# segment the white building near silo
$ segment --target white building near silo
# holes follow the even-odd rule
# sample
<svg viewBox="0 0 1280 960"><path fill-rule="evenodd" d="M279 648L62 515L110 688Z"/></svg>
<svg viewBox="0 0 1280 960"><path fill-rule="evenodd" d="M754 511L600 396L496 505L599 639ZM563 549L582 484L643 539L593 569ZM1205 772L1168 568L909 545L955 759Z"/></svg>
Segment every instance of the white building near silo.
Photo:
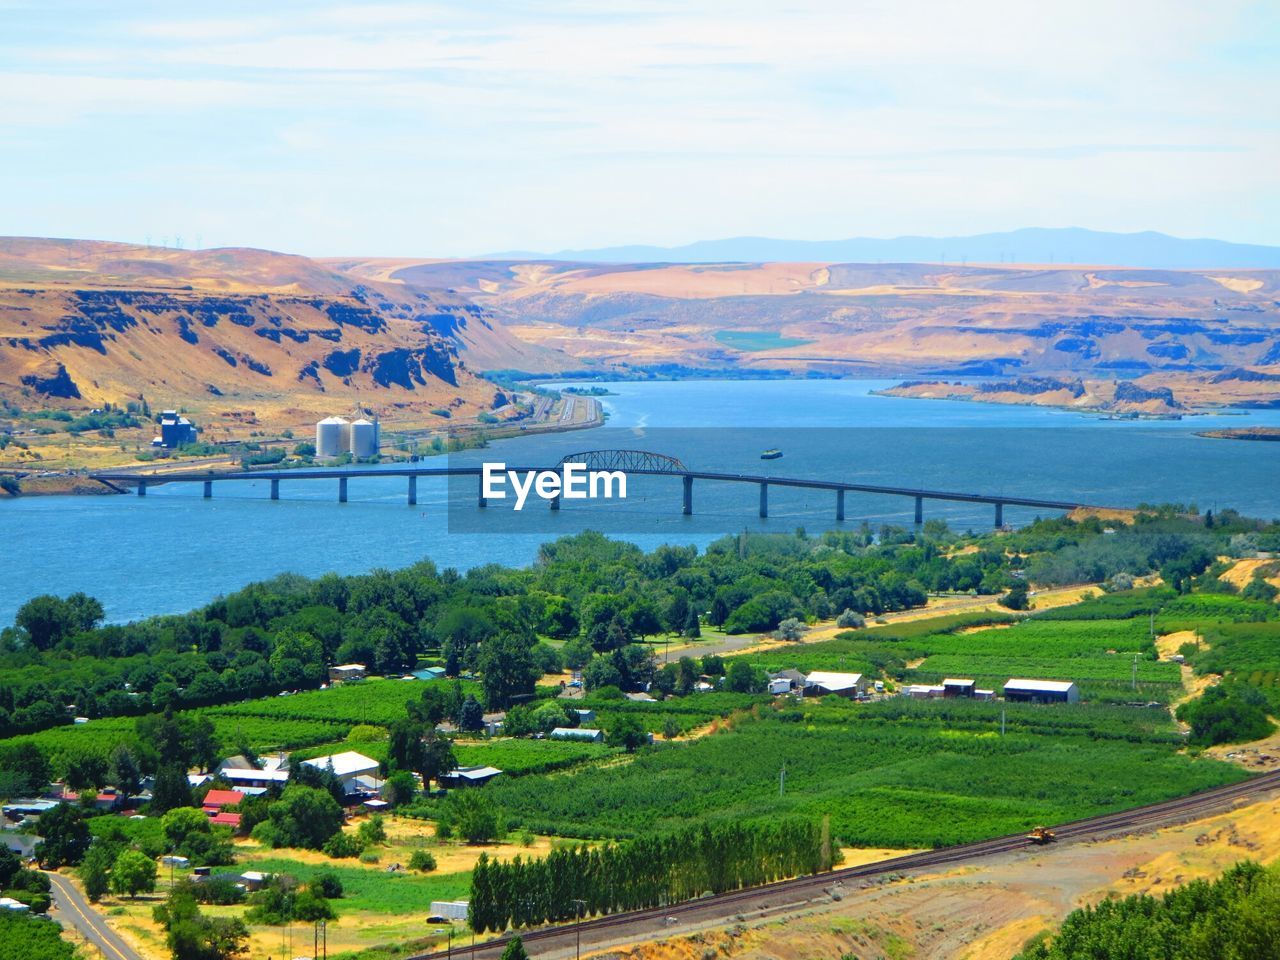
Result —
<svg viewBox="0 0 1280 960"><path fill-rule="evenodd" d="M379 427L377 423L362 418L350 424L350 451L355 458L368 458L377 455L379 448Z"/></svg>
<svg viewBox="0 0 1280 960"><path fill-rule="evenodd" d="M316 456L320 458L331 458L340 456L351 449L351 425L346 419L339 417L328 417L318 422L316 426Z"/></svg>

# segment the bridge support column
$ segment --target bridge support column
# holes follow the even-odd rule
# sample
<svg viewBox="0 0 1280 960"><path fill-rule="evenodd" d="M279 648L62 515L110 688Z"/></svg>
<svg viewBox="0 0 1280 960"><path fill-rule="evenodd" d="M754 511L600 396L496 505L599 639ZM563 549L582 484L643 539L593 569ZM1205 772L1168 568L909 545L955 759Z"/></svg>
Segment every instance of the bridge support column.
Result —
<svg viewBox="0 0 1280 960"><path fill-rule="evenodd" d="M417 476L412 475L408 477L408 485L407 502L409 506L415 506L417 503Z"/></svg>
<svg viewBox="0 0 1280 960"><path fill-rule="evenodd" d="M923 497L917 495L914 499L914 523L919 526L923 521Z"/></svg>
<svg viewBox="0 0 1280 960"><path fill-rule="evenodd" d="M691 516L693 512L693 476L689 475L684 475L682 479L683 483L683 497L682 514L685 516Z"/></svg>
<svg viewBox="0 0 1280 960"><path fill-rule="evenodd" d="M203 499L209 499L212 497L212 481L207 480L203 482Z"/></svg>
<svg viewBox="0 0 1280 960"><path fill-rule="evenodd" d="M138 497L142 497L146 495L146 481L142 480L144 481L139 481L136 492Z"/></svg>
<svg viewBox="0 0 1280 960"><path fill-rule="evenodd" d="M768 518L768 486L767 482L761 482L760 487L759 516L762 518Z"/></svg>
<svg viewBox="0 0 1280 960"><path fill-rule="evenodd" d="M836 522L840 523L845 521L845 490L841 489L836 491Z"/></svg>
<svg viewBox="0 0 1280 960"><path fill-rule="evenodd" d="M344 477L339 478L338 495L338 503L344 503L348 502L348 495L347 478Z"/></svg>
<svg viewBox="0 0 1280 960"><path fill-rule="evenodd" d="M477 504L478 508L487 508L487 499L484 493L484 482L482 474L478 479L478 485Z"/></svg>
<svg viewBox="0 0 1280 960"><path fill-rule="evenodd" d="M279 500L279 490L280 480L277 478L272 478L270 482L270 500Z"/></svg>
<svg viewBox="0 0 1280 960"><path fill-rule="evenodd" d="M995 502L995 513L994 524L997 529L1004 527L1003 514L1003 508L1004 504L1000 502Z"/></svg>

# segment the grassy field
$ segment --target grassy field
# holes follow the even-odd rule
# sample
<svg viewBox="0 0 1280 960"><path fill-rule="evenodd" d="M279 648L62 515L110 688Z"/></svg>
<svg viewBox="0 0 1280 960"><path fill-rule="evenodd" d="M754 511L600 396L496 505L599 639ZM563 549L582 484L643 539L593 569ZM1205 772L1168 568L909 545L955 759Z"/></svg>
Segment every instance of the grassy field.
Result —
<svg viewBox="0 0 1280 960"><path fill-rule="evenodd" d="M740 351L753 352L798 346L813 342L812 340L784 337L776 331L744 331L720 330L715 333L715 339L726 346Z"/></svg>

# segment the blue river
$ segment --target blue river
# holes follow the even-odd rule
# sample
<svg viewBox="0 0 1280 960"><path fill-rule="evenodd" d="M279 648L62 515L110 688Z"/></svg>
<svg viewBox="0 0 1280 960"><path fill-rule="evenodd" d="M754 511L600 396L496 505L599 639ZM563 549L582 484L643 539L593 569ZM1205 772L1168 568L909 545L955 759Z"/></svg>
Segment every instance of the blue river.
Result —
<svg viewBox="0 0 1280 960"><path fill-rule="evenodd" d="M705 545L719 536L748 529L819 531L836 527L833 493L769 488L769 519L757 517L759 493L755 484L696 483L693 517L682 517L679 479L632 477L626 501L574 501L553 514L540 500L515 513L510 499L476 510L476 480L420 480L417 507L406 506L405 479L375 476L350 481L350 502L339 505L334 481L283 481L280 501L270 501L266 482L218 482L211 500L202 499L199 484L152 487L147 496L33 497L0 502L0 537L6 560L0 587L0 624L9 624L18 606L35 594L84 591L100 598L111 622L186 610L256 580L287 572L315 575L400 567L428 558L441 567L532 563L543 541L585 529L598 529L649 548L665 543ZM1280 425L1280 410L1232 411L1174 421L1126 421L1051 409L876 397L870 393L887 382L824 381L701 381L610 384L605 428L506 440L454 457L457 462L503 461L517 466L552 465L568 452L607 448L641 448L677 457L691 470L815 478L1122 506L1175 502L1269 518L1280 516L1280 444L1197 438L1196 431L1223 426ZM913 503L909 498L848 494L845 526L911 523ZM993 518L990 506L927 501L924 512L961 530L990 528ZM1006 523L1028 523L1037 510L1005 508ZM781 449L781 459L760 460L763 449Z"/></svg>

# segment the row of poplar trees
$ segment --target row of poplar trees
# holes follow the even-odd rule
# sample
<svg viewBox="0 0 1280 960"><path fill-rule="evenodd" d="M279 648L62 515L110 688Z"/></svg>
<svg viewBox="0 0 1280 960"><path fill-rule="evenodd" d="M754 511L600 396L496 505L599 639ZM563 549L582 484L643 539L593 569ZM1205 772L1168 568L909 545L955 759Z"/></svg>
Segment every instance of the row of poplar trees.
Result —
<svg viewBox="0 0 1280 960"><path fill-rule="evenodd" d="M469 923L476 932L497 931L602 914L661 906L696 898L708 892L715 894L832 869L832 857L828 826L796 817L766 822L709 823L667 834L591 848L584 844L553 849L546 857L497 862L482 854L473 871L469 915Z"/></svg>

